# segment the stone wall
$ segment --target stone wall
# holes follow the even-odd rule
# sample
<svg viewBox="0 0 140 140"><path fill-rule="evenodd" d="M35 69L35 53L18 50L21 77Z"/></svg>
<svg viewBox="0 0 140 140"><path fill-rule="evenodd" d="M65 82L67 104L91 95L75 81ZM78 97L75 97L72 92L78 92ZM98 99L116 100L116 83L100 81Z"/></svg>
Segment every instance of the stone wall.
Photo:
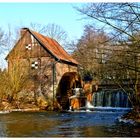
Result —
<svg viewBox="0 0 140 140"><path fill-rule="evenodd" d="M56 83L59 84L59 82L64 74L64 73L69 72L77 72L78 70L79 69L75 66L70 65L62 63L57 63L56 66L56 75L57 79L56 77Z"/></svg>

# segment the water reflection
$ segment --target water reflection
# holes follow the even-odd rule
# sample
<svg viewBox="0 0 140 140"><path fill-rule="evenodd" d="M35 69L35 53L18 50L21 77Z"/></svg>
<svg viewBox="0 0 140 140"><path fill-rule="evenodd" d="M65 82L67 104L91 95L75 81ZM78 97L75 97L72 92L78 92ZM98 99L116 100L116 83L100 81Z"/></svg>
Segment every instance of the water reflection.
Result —
<svg viewBox="0 0 140 140"><path fill-rule="evenodd" d="M116 118L121 115L122 115L122 112L93 112L85 113L87 112L79 113L69 113L47 112L35 112L37 113L29 112L14 112L12 113L0 115L0 136L3 137L139 137L140 135L140 128L116 122Z"/></svg>
<svg viewBox="0 0 140 140"><path fill-rule="evenodd" d="M59 125L59 121L52 120L48 119L45 115L43 116L36 113L20 113L14 112L16 113L12 113L2 116L1 119L0 124L2 124L3 122L4 127L2 126L0 126L3 130L3 134L4 135L0 134L2 136L15 137L19 137L38 136L42 136L44 129L47 133L47 131L51 131L51 130L55 125Z"/></svg>

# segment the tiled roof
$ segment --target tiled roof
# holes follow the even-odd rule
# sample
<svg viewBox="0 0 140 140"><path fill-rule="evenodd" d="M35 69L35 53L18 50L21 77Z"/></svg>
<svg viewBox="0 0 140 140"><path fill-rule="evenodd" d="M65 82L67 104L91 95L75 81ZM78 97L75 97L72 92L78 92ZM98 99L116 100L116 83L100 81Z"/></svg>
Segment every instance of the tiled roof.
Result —
<svg viewBox="0 0 140 140"><path fill-rule="evenodd" d="M42 46L43 44L43 47L47 49L51 54L52 55L56 58L63 61L75 64L77 65L79 63L69 55L56 40L53 39L45 36L34 31L30 30L29 31L38 41L38 43L39 41Z"/></svg>

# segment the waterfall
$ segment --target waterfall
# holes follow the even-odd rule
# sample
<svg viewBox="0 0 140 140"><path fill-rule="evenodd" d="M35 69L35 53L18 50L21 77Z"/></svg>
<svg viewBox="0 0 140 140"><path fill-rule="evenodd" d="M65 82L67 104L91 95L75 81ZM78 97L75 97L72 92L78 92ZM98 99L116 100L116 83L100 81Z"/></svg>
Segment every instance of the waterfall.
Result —
<svg viewBox="0 0 140 140"><path fill-rule="evenodd" d="M93 98L93 106L98 107L96 106L107 107L125 107L123 108L131 107L131 104L129 100L128 101L128 97L127 94L122 91L118 90L106 90L102 91L94 93Z"/></svg>

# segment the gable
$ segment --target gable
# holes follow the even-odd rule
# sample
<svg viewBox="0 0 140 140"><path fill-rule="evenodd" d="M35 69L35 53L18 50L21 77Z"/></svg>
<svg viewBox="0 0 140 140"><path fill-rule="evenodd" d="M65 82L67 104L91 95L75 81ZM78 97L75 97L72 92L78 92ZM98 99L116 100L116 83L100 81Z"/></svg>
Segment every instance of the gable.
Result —
<svg viewBox="0 0 140 140"><path fill-rule="evenodd" d="M48 37L46 37L36 32L32 31L31 32L45 48L55 57L59 60L59 59L66 62L72 63L78 65L78 62L69 55L56 40L52 39Z"/></svg>
<svg viewBox="0 0 140 140"><path fill-rule="evenodd" d="M32 31L28 29L26 29L26 31L21 37L14 47L7 56L6 59L9 59L9 57L14 58L26 58L27 56L27 54L31 56L29 57L39 57L39 56L43 57L50 56L56 59L56 60L60 60L60 61L68 63L74 65L78 65L78 62L71 57L61 46L58 42L53 39L44 36L36 32Z"/></svg>
<svg viewBox="0 0 140 140"><path fill-rule="evenodd" d="M18 41L13 48L9 53L6 58L7 59L14 59L18 58L23 59L28 59L28 57L32 58L41 57L48 57L52 56L48 53L47 53L45 49L41 47L37 40L31 35L31 33L27 31L27 32L24 33Z"/></svg>

